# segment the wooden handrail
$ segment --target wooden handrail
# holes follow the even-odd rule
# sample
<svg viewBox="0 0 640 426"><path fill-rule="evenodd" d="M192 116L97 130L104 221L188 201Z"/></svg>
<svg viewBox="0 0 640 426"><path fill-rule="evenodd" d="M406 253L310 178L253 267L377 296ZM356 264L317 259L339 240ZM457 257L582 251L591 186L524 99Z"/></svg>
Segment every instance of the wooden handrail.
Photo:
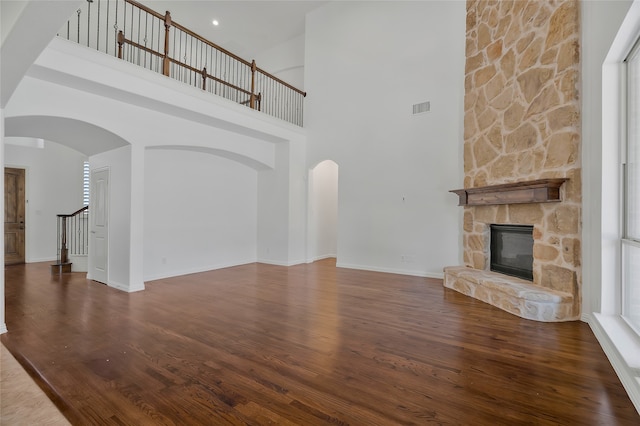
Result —
<svg viewBox="0 0 640 426"><path fill-rule="evenodd" d="M126 39L123 35L122 42L130 45L137 48L154 55L161 57L165 56L164 55L152 49L135 42L131 40L127 39ZM121 59L123 58L118 58Z"/></svg>
<svg viewBox="0 0 640 426"><path fill-rule="evenodd" d="M234 85L214 76L210 74L206 74L207 78L225 85L244 94L251 95L251 92Z"/></svg>
<svg viewBox="0 0 640 426"><path fill-rule="evenodd" d="M136 1L132 0L125 0L126 2L131 4L154 16L158 18L163 20L165 19L165 15L159 13Z"/></svg>
<svg viewBox="0 0 640 426"><path fill-rule="evenodd" d="M247 105L252 109L262 110L260 105L262 98L256 91L264 91L265 85L284 88L297 96L288 102L277 100L291 105L293 109L301 114L301 104L296 104L298 94L305 98L307 93L299 89L257 66L254 59L250 62L236 55L224 48L210 41L173 20L169 11L161 14L134 0L122 0L127 4L159 20L158 26L164 24L164 46L160 45L161 35L158 36L159 43L148 48L146 36L144 45L140 44L140 33L137 41L133 41L134 35L127 39L127 30L120 30L117 35L117 57L124 60L125 53L122 46L127 45L145 54L162 59L161 70L155 69L166 76L171 76L173 63L180 69L202 76L201 84L195 84L205 90L212 91L208 86L207 79L231 89L237 93L246 94L249 99L245 102L239 103ZM198 44L202 43L205 50L212 49L223 57L225 61L231 61L232 70L235 74L238 66L237 74L228 80L226 72L221 72L217 65L207 72L207 68L198 57L196 52L196 60L193 64L185 58L184 63L175 51L175 46L171 47L171 27L176 31L180 31L180 44L184 36ZM173 32L174 46L177 32ZM296 123L301 123L301 116L298 116ZM208 72L220 74L217 78ZM256 74L260 73L260 80Z"/></svg>
<svg viewBox="0 0 640 426"><path fill-rule="evenodd" d="M204 71L191 66L183 62L167 56L166 60L171 63L173 63L191 71L204 75L208 78L217 82L225 85L233 89L251 96L251 92L247 90L227 82L219 78L207 73L205 67ZM164 57L164 55L154 50L126 38L120 30L118 41L119 44L127 44L159 57ZM123 60L120 48L118 58Z"/></svg>
<svg viewBox="0 0 640 426"><path fill-rule="evenodd" d="M251 96L251 92L234 85L214 76L207 73L206 72L206 68L204 69L205 71L198 69L173 58L169 58L169 61L173 63L181 66L196 73L203 75L206 75L210 79L225 85L233 89Z"/></svg>
<svg viewBox="0 0 640 426"><path fill-rule="evenodd" d="M208 40L178 23L170 19L168 20L168 24L183 31L191 36L237 60L242 63L251 67L251 63L216 44ZM167 15L170 16L168 11L163 15L134 0L124 0L128 3L131 4L156 17L163 20L167 23L166 19Z"/></svg>
<svg viewBox="0 0 640 426"><path fill-rule="evenodd" d="M72 217L77 215L87 210L88 210L89 206L86 206L78 210L73 213L69 214L58 214L57 217Z"/></svg>
<svg viewBox="0 0 640 426"><path fill-rule="evenodd" d="M289 88L290 89L295 91L300 94L304 97L306 97L306 92L303 91L285 82L279 78L267 72L262 69L257 67L256 70L270 78Z"/></svg>
<svg viewBox="0 0 640 426"><path fill-rule="evenodd" d="M254 72L257 71L268 77L306 97L306 92L302 91L270 73L256 66L255 65L255 61L250 62L236 55L222 47L210 41L180 24L172 20L169 20L169 25L181 30L182 31L219 51L248 66L253 68ZM146 12L151 14L165 21L167 16L170 16L168 10L165 15L160 14L134 0L124 0L127 2L140 8ZM137 47L141 47L140 45L129 42ZM168 42L168 38L165 38L165 46ZM160 56L163 54L156 53ZM174 59L172 62L177 63ZM167 46L165 50L169 50Z"/></svg>
<svg viewBox="0 0 640 426"><path fill-rule="evenodd" d="M242 63L250 67L251 63L216 44L206 39L194 32L179 24L175 22L172 22L172 26L176 27L182 31L208 45Z"/></svg>

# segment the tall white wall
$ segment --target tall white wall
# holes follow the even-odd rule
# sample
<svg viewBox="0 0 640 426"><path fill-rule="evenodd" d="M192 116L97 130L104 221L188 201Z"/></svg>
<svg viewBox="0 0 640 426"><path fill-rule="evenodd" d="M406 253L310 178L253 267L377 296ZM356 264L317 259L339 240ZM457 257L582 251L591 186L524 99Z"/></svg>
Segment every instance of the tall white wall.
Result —
<svg viewBox="0 0 640 426"><path fill-rule="evenodd" d="M16 145L12 143L5 144L5 166L26 169L26 203L25 220L26 226L25 255L27 263L55 260L57 255L56 235L57 229L56 214L71 214L83 206L83 162L87 159L83 154L55 142L45 141L43 148Z"/></svg>
<svg viewBox="0 0 640 426"><path fill-rule="evenodd" d="M309 94L306 100L305 125L308 136L308 163L310 167L326 159L331 159L340 165L339 189L338 266L442 277L443 266L460 263L460 210L455 196L447 191L462 187L462 144L465 44L465 1L399 2L331 2L309 14L306 21L305 70L305 89ZM430 101L431 112L412 116L412 104Z"/></svg>
<svg viewBox="0 0 640 426"><path fill-rule="evenodd" d="M247 263L256 262L257 238L257 171L234 161L196 151L147 149L145 159L144 249L144 281Z"/></svg>
<svg viewBox="0 0 640 426"><path fill-rule="evenodd" d="M265 51L255 57L257 66L299 89L304 91L304 72L305 50L305 36L303 34Z"/></svg>
<svg viewBox="0 0 640 426"><path fill-rule="evenodd" d="M23 1L2 1L0 4L0 43L4 43L14 26L18 21L20 16L29 2Z"/></svg>

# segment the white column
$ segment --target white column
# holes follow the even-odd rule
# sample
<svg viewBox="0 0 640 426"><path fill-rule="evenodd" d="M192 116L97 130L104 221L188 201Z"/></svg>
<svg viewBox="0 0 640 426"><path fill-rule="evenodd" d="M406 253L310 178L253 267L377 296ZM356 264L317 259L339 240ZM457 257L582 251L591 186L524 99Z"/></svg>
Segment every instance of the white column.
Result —
<svg viewBox="0 0 640 426"><path fill-rule="evenodd" d="M144 240L143 236L144 220L144 171L145 147L138 144L133 144L131 148L131 184L130 239L129 288L129 292L144 290L143 266L144 260Z"/></svg>

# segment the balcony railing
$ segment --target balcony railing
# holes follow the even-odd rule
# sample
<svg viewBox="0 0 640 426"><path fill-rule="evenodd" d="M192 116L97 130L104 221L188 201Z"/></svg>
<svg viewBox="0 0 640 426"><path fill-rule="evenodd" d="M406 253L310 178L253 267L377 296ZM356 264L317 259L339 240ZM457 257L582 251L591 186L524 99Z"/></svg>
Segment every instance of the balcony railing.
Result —
<svg viewBox="0 0 640 426"><path fill-rule="evenodd" d="M133 0L87 0L76 13L58 33L61 37L98 50L220 96L299 126L303 124L303 103L306 93L259 68L254 61L249 62L207 40L172 20L170 13L160 14Z"/></svg>

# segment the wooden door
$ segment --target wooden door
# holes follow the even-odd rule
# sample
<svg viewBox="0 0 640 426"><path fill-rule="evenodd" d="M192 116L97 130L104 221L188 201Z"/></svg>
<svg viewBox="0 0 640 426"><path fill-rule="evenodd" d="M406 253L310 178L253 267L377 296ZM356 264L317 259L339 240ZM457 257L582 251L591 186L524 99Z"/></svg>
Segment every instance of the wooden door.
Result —
<svg viewBox="0 0 640 426"><path fill-rule="evenodd" d="M95 170L91 173L90 204L90 227L89 250L89 272L88 277L93 280L107 284L108 282L108 220L109 190L109 169Z"/></svg>
<svg viewBox="0 0 640 426"><path fill-rule="evenodd" d="M4 239L5 261L5 265L9 265L25 263L25 169L5 168L4 183L5 181L5 235Z"/></svg>

